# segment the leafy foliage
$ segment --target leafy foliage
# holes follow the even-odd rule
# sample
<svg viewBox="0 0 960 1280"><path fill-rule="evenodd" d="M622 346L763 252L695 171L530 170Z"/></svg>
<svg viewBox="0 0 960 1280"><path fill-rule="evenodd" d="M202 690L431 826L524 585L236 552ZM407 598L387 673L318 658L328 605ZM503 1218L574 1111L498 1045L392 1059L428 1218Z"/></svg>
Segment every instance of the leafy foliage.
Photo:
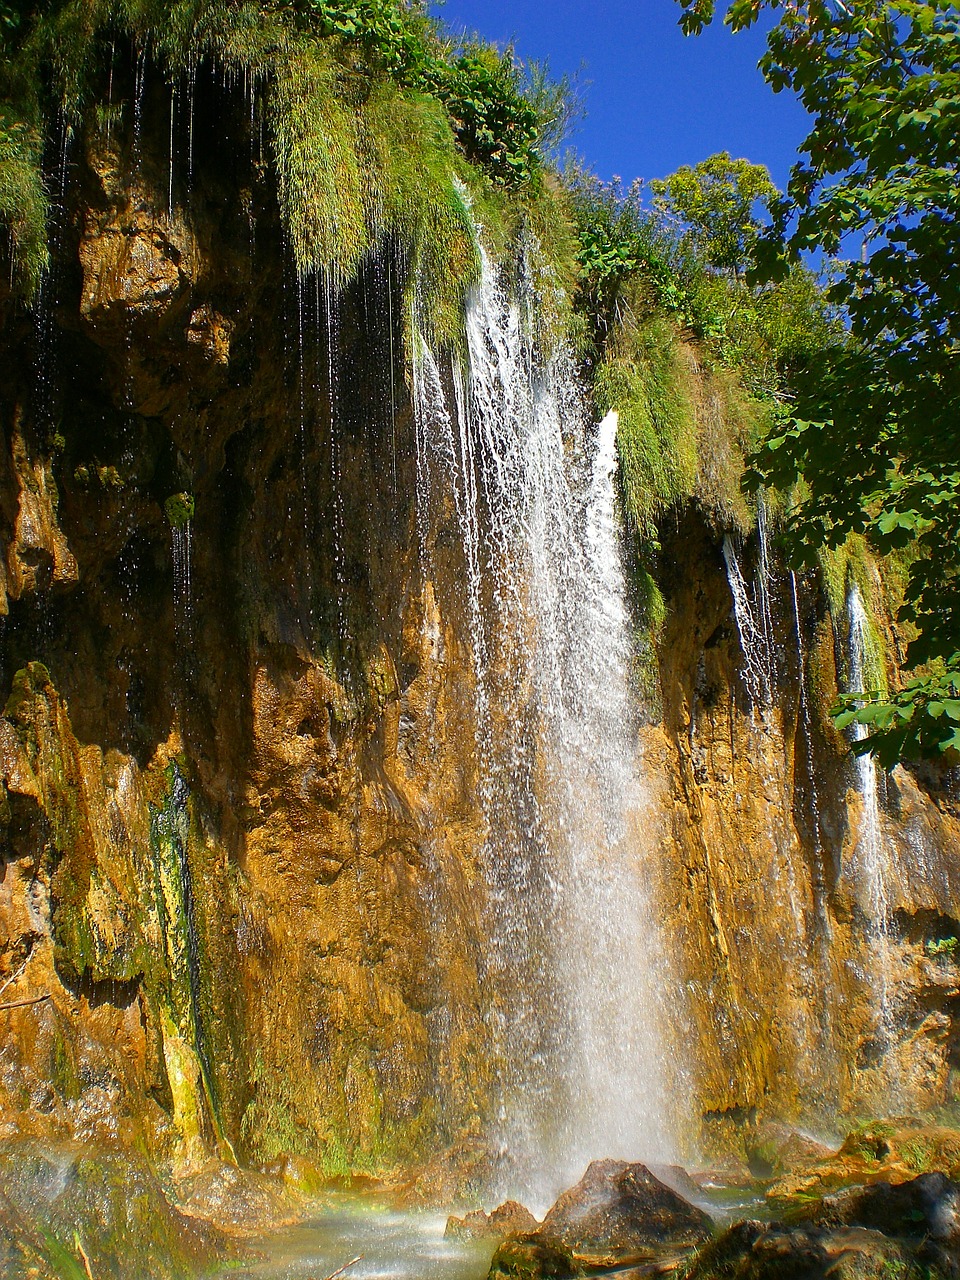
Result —
<svg viewBox="0 0 960 1280"><path fill-rule="evenodd" d="M655 197L650 206L644 203L644 186L637 180L625 191L619 182L607 183L573 168L564 175L579 239L580 307L593 321L593 344L598 350L620 322L664 312L703 346L710 358L736 371L746 387L759 399L774 400L781 395L794 370L842 332L813 275L797 265L781 280L759 289L750 285L741 272L721 268L707 259L708 241L665 196ZM722 154L700 167L713 173L712 185L721 185L717 174L726 171L730 158ZM650 186L674 189L673 176ZM761 226L753 222L749 237L751 245ZM728 195L715 197L725 208ZM758 182L767 172L758 167Z"/></svg>
<svg viewBox="0 0 960 1280"><path fill-rule="evenodd" d="M865 532L881 553L916 543L901 616L917 628L906 657L910 666L945 661L947 676L919 675L900 696L872 701L855 713L871 730L865 744L888 761L898 754L937 754L957 748L938 681L952 679L960 637L960 366L960 190L956 133L960 115L960 13L948 0L859 0L854 4L813 0L787 5L766 0L736 0L726 13L733 28L749 25L766 7L779 13L762 66L774 90L794 89L814 120L771 230L758 244L758 266L768 278L784 271L786 262L809 248L836 254L854 238L860 245L860 258L845 263L829 294L846 314L851 341L828 343L797 383L796 420L774 433L755 460L753 483L789 485L802 476L805 486L791 517L792 542L797 559L812 560L819 544L839 545L851 531ZM713 0L681 0L687 30L698 30L713 17Z"/></svg>
<svg viewBox="0 0 960 1280"><path fill-rule="evenodd" d="M655 206L667 218L675 223L697 257L710 266L738 275L750 265L761 226L759 219L768 210L778 194L766 168L743 159L732 159L727 152L714 155L694 166L683 166L668 178L650 182Z"/></svg>
<svg viewBox="0 0 960 1280"><path fill-rule="evenodd" d="M10 44L0 72L0 216L5 219L27 293L34 286L45 261L45 200L39 159L44 133L57 116L76 123L105 86L106 50L128 35L141 55L160 64L173 82L207 59L257 84L256 109L266 108L282 212L300 273L323 270L337 283L350 279L365 254L387 237L396 241L409 268L409 303L416 302L420 327L439 341L455 341L464 295L479 269L474 232L465 201L474 199L496 218L515 225L535 205L541 224L546 193L540 147L557 131L565 91L540 75L529 78L511 54L474 42L450 42L420 7L398 0L55 0L0 12L0 37Z"/></svg>
<svg viewBox="0 0 960 1280"><path fill-rule="evenodd" d="M391 0L282 0L279 5L307 19L314 33L359 42L376 65L389 73L402 85L436 97L447 107L458 139L468 159L480 164L497 180L509 185L528 181L541 165L536 149L541 132L541 117L523 92L522 73L510 50L501 53L492 47L475 42L461 48L441 42L431 24L418 11Z"/></svg>

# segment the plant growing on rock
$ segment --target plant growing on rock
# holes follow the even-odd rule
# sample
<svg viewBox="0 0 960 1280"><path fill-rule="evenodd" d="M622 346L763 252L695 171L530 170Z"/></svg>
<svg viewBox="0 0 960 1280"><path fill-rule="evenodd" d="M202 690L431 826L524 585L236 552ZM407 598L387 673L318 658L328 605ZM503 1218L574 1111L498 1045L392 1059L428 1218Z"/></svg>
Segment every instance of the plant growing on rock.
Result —
<svg viewBox="0 0 960 1280"><path fill-rule="evenodd" d="M254 86L254 111L265 111L283 217L300 276L322 271L338 286L353 278L363 257L387 243L407 268L409 310L415 324L440 343L457 341L466 289L475 281L480 264L468 204L477 202L491 237L563 216L544 183L543 152L562 117L563 86L547 92L541 75L528 75L511 53L478 43L450 41L420 7L389 0L176 0L172 5L155 0L58 0L50 5L25 5L1 31L5 54L0 72L0 213L26 295L34 291L46 260L46 201L40 160L44 136L59 118L74 128L106 88L119 38L132 40L144 67L159 67L175 90L181 77L193 78L202 64L241 74Z"/></svg>

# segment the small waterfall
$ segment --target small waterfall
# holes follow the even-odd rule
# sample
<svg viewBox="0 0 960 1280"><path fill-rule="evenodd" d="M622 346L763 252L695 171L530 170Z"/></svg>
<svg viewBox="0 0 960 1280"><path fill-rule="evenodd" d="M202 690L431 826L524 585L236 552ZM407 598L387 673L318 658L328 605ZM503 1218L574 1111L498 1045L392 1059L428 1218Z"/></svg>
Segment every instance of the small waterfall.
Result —
<svg viewBox="0 0 960 1280"><path fill-rule="evenodd" d="M192 572L192 521L189 517L171 527L174 579L173 601L175 630L179 645L185 645L192 649L194 637Z"/></svg>
<svg viewBox="0 0 960 1280"><path fill-rule="evenodd" d="M861 797L862 809L856 847L854 851L854 871L862 886L864 898L863 906L868 918L868 936L873 939L876 978L878 986L877 1017L881 1037L890 1039L891 1015L888 982L889 956L889 909L887 888L888 850L882 827L877 766L872 754L855 755L857 787ZM849 588L846 601L848 624L848 693L866 693L870 624L859 588L854 582ZM855 743L867 737L868 728L854 721L850 732Z"/></svg>
<svg viewBox="0 0 960 1280"><path fill-rule="evenodd" d="M775 651L770 604L770 574L764 516L759 515L764 510L762 502L758 514L758 533L760 551L755 589L748 587L741 565L738 542L732 534L724 534L723 553L743 659L742 675L753 709L762 711L771 704L775 673Z"/></svg>
<svg viewBox="0 0 960 1280"><path fill-rule="evenodd" d="M466 570L463 587L475 663L478 784L488 834L483 855L489 902L486 985L489 1026L499 1073L497 1130L503 1175L497 1190L545 1203L594 1157L670 1158L675 1143L668 1074L667 1025L657 993L669 987L652 901L654 869L634 695L630 686L631 636L615 509L616 417L610 414L597 429L589 420L572 361L564 351L542 358L521 317L532 309L532 294L517 301L484 254L482 278L467 307L467 369L451 377L453 413L439 365L421 340L414 369L422 548L429 557L427 518L437 507L440 475L459 529Z"/></svg>

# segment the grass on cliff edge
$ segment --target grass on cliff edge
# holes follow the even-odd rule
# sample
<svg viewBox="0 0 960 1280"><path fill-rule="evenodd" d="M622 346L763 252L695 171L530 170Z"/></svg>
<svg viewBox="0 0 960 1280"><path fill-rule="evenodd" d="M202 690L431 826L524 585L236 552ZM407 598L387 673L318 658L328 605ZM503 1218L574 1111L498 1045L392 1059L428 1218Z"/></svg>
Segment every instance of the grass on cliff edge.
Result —
<svg viewBox="0 0 960 1280"><path fill-rule="evenodd" d="M42 147L59 123L75 128L108 92L116 52L132 40L135 57L162 67L172 87L206 61L252 86L254 109L264 113L283 219L299 273L323 272L338 286L353 278L362 259L388 237L398 242L409 269L409 302L416 324L432 342L450 343L460 335L464 299L479 270L476 234L468 205L479 206L489 239L503 243L532 226L566 282L572 280L572 242L561 206L547 182L543 155L567 109L565 87L528 75L511 54L477 42L451 42L419 7L393 0L183 0L70 0L13 7L0 0L0 217L6 225L18 285L27 297L35 292L47 260L48 193L41 164Z"/></svg>

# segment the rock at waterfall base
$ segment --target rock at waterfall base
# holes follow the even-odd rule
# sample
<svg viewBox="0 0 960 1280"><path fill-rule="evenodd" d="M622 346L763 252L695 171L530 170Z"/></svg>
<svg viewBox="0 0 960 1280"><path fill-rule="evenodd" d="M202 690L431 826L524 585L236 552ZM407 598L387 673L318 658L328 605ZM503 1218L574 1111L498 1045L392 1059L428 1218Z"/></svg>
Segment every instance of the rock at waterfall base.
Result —
<svg viewBox="0 0 960 1280"><path fill-rule="evenodd" d="M792 1213L794 1207L837 1192L844 1187L860 1187L875 1183L904 1184L922 1174L939 1172L955 1179L960 1171L960 1131L940 1126L926 1126L915 1123L876 1121L861 1126L849 1134L838 1151L811 1161L785 1161L765 1195L778 1215Z"/></svg>
<svg viewBox="0 0 960 1280"><path fill-rule="evenodd" d="M538 1233L522 1235L506 1241L498 1247L492 1259L487 1280L563 1280L580 1275L581 1271L569 1250L557 1243L543 1239Z"/></svg>
<svg viewBox="0 0 960 1280"><path fill-rule="evenodd" d="M817 1224L830 1226L857 1225L878 1230L885 1234L906 1237L924 1237L954 1248L960 1256L960 1184L938 1172L924 1174L909 1182L896 1185L885 1182L864 1186L847 1188L823 1198L811 1217Z"/></svg>
<svg viewBox="0 0 960 1280"><path fill-rule="evenodd" d="M609 1160L592 1162L578 1184L562 1194L545 1218L537 1237L568 1249L576 1262L586 1266L610 1266L646 1256L661 1245L697 1245L712 1235L711 1217L668 1186L642 1164Z"/></svg>
<svg viewBox="0 0 960 1280"><path fill-rule="evenodd" d="M738 1223L700 1251L684 1280L788 1280L957 1280L960 1269L948 1250L934 1244L903 1241L868 1228L853 1226L833 1228L808 1225L791 1228L781 1225L747 1221Z"/></svg>
<svg viewBox="0 0 960 1280"><path fill-rule="evenodd" d="M481 1209L468 1213L463 1217L449 1216L446 1226L445 1238L465 1239L474 1238L496 1238L504 1241L509 1237L535 1233L539 1225L537 1219L522 1205L514 1201L507 1201L488 1214Z"/></svg>

